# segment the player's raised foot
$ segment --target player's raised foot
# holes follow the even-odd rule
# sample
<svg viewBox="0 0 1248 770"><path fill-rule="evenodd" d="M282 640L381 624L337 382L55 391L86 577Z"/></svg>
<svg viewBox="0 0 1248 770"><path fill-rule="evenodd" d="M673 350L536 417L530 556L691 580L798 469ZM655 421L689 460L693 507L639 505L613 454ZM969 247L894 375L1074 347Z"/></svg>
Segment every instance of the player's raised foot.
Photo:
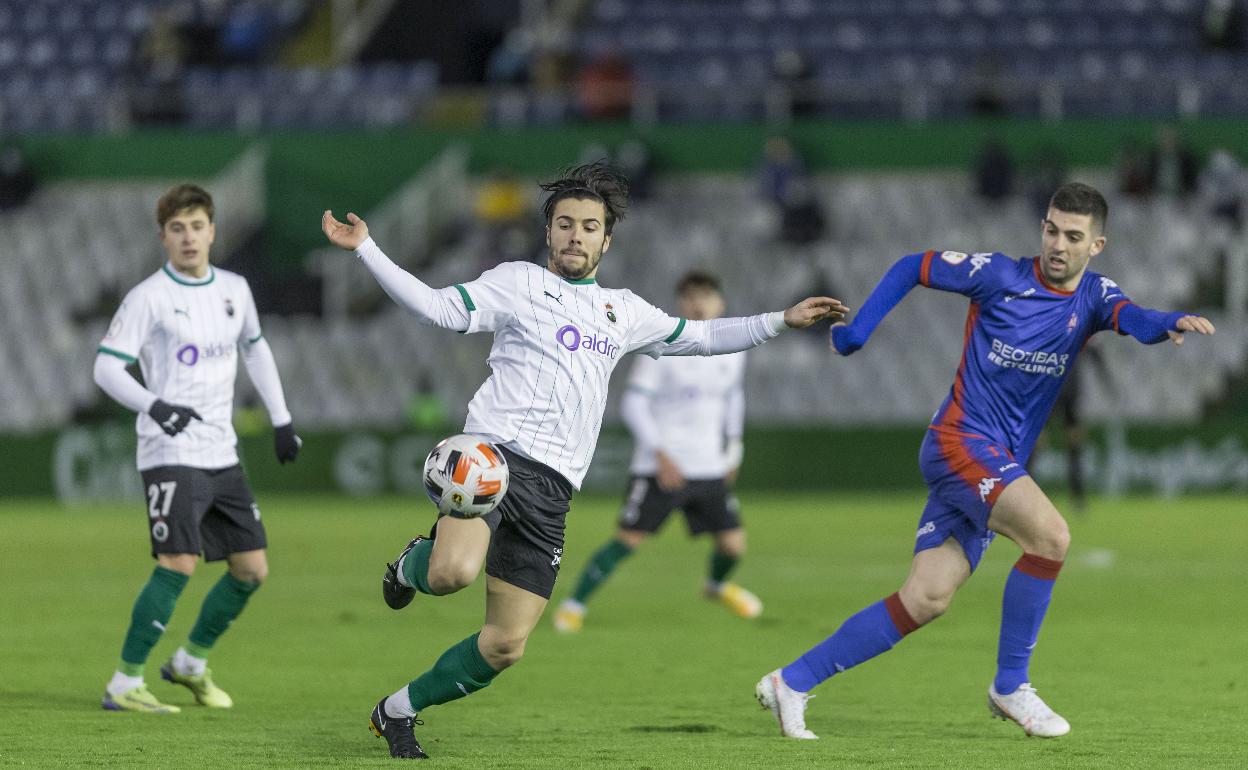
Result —
<svg viewBox="0 0 1248 770"><path fill-rule="evenodd" d="M206 668L202 674L196 675L182 674L177 671L171 659L161 666L160 670L161 678L169 682L183 686L190 690L199 704L211 708L231 708L233 704L232 698L224 691L215 685L211 677L211 670Z"/></svg>
<svg viewBox="0 0 1248 770"><path fill-rule="evenodd" d="M804 714L808 701L815 696L810 694L793 690L784 682L780 668L764 676L757 684L755 690L756 698L762 707L770 710L778 721L782 735L790 738L812 740L819 737L805 727Z"/></svg>
<svg viewBox="0 0 1248 770"><path fill-rule="evenodd" d="M558 606L552 617L554 628L561 633L576 633L582 631L586 609L585 605L573 599L565 599Z"/></svg>
<svg viewBox="0 0 1248 770"><path fill-rule="evenodd" d="M707 598L718 600L724 606L739 617L750 619L760 616L763 610L763 605L760 599L750 591L734 583L728 583L716 584L708 582L705 591Z"/></svg>
<svg viewBox="0 0 1248 770"><path fill-rule="evenodd" d="M999 719L1012 721L1020 725L1027 735L1038 737L1058 737L1069 733L1070 725L1066 720L1051 709L1038 695L1030 683L1024 683L1015 691L1007 695L1001 695L996 692L994 685L990 685L988 696L988 706L993 715Z"/></svg>
<svg viewBox="0 0 1248 770"><path fill-rule="evenodd" d="M370 730L377 736L385 739L392 757L407 759L425 759L429 758L414 736L413 727L424 723L414 717L400 718L388 716L385 711L385 697L374 708L370 717Z"/></svg>
<svg viewBox="0 0 1248 770"><path fill-rule="evenodd" d="M423 536L417 536L408 543L394 563L387 563L382 582L383 600L392 609L399 610L409 605L416 593L416 589L403 585L398 579L398 569L403 559L417 543L427 539Z"/></svg>
<svg viewBox="0 0 1248 770"><path fill-rule="evenodd" d="M102 702L103 710L130 711L150 713L178 713L182 710L177 706L160 702L147 688L144 683L116 697L106 690Z"/></svg>

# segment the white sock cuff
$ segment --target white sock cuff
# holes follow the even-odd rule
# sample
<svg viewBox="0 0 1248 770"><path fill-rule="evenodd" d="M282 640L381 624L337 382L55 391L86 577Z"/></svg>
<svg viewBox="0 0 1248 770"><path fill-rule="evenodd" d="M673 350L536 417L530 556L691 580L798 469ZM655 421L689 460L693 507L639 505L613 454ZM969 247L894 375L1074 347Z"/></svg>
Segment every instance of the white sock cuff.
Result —
<svg viewBox="0 0 1248 770"><path fill-rule="evenodd" d="M411 718L416 716L417 712L413 709L408 692L408 686L406 684L385 700L383 707L386 715L392 718Z"/></svg>

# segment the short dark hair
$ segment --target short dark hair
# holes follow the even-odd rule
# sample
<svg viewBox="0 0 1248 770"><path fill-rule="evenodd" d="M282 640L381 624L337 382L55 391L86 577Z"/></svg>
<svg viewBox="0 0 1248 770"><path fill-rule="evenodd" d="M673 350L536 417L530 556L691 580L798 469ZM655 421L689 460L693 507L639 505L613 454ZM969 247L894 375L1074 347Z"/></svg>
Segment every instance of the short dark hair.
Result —
<svg viewBox="0 0 1248 770"><path fill-rule="evenodd" d="M1049 207L1068 213L1090 215L1093 223L1103 232L1107 224L1108 212L1108 205L1103 195L1090 185L1077 182L1070 182L1059 187L1049 201Z"/></svg>
<svg viewBox="0 0 1248 770"><path fill-rule="evenodd" d="M606 234L610 235L616 222L623 220L627 209L629 183L626 177L603 160L563 170L559 179L540 184L540 188L550 193L543 204L542 210L547 226L552 224L554 210L558 202L565 199L596 200L604 206L606 220L604 224Z"/></svg>
<svg viewBox="0 0 1248 770"><path fill-rule="evenodd" d="M709 289L722 294L722 285L720 279L712 273L699 270L692 270L684 275L677 284L676 289L678 295L682 295L688 291L700 289Z"/></svg>
<svg viewBox="0 0 1248 770"><path fill-rule="evenodd" d="M215 212L213 200L210 194L199 186L191 184L180 184L171 188L163 194L157 202L156 215L159 226L162 230L168 220L183 211L198 208L204 209L209 221L213 221Z"/></svg>

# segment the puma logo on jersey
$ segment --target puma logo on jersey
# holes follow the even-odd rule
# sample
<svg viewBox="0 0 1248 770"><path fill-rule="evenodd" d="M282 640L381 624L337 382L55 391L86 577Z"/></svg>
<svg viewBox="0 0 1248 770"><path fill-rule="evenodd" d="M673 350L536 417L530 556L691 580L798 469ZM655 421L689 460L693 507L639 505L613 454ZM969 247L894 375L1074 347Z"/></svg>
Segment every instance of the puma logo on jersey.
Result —
<svg viewBox="0 0 1248 770"><path fill-rule="evenodd" d="M986 501L987 497L991 494L996 484L1003 479L999 477L985 477L979 482L978 487L982 502Z"/></svg>
<svg viewBox="0 0 1248 770"><path fill-rule="evenodd" d="M543 291L544 296L554 299L557 302L562 305L562 299L561 295L557 296L547 291Z"/></svg>
<svg viewBox="0 0 1248 770"><path fill-rule="evenodd" d="M189 318L189 313L187 309L178 308L174 308L175 315L181 315Z"/></svg>

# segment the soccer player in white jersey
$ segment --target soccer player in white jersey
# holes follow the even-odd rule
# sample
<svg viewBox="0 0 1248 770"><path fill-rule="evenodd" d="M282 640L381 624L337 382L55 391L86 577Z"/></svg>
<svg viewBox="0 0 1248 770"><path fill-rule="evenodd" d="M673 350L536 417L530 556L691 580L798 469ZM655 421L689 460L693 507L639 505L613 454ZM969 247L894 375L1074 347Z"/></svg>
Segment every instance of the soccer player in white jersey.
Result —
<svg viewBox="0 0 1248 770"><path fill-rule="evenodd" d="M761 615L762 604L754 594L726 580L745 552L745 534L731 489L742 457L745 353L711 357L636 358L621 406L622 416L635 441L629 489L620 512L617 533L590 558L578 581L573 596L562 601L553 616L554 627L561 632L579 632L583 626L587 601L626 557L660 529L674 508L682 509L691 535L710 532L715 539L704 593L744 619ZM706 321L721 316L726 306L718 278L696 270L685 275L676 286L682 317Z"/></svg>
<svg viewBox="0 0 1248 770"><path fill-rule="evenodd" d="M629 291L601 287L595 277L627 202L627 180L602 163L569 169L560 179L541 186L549 193L543 207L548 251L547 263L505 262L470 282L436 291L394 264L369 237L365 222L350 212L344 224L325 211L321 225L330 242L355 252L389 295L425 323L461 332L495 334L489 361L492 373L470 402L464 431L484 436L503 450L510 470L509 490L497 509L481 518L440 517L429 539L418 537L408 545L383 577L383 597L393 609L405 607L417 591L429 595L451 594L473 583L484 566L487 575L485 620L482 628L444 652L432 668L377 704L369 719L373 731L386 739L392 757L426 758L412 731L418 711L477 692L523 655L526 642L549 600L562 556L564 524L571 494L583 480L598 438L610 374L624 354L639 352L650 356L734 353L761 344L787 328L804 328L824 318L841 318L846 310L839 301L825 297L809 298L782 312L704 321L673 318Z"/></svg>
<svg viewBox="0 0 1248 770"><path fill-rule="evenodd" d="M159 669L163 679L187 687L200 705L229 708L233 700L215 684L205 661L211 649L267 575L265 529L238 460L232 414L239 351L275 427L275 450L280 463L294 461L302 444L295 434L271 349L264 340L250 286L242 276L211 266L208 255L215 237L213 198L204 190L193 185L177 185L159 199L155 213L168 262L128 292L98 348L93 379L112 399L137 412L137 465L146 495L146 521L156 568L135 601L117 672L106 686L104 709L162 713L179 712L179 707L161 702L146 688L143 672L148 656L162 634L202 552L207 561L227 560L228 569L207 595L186 643ZM125 368L137 362L145 384L140 384Z"/></svg>

